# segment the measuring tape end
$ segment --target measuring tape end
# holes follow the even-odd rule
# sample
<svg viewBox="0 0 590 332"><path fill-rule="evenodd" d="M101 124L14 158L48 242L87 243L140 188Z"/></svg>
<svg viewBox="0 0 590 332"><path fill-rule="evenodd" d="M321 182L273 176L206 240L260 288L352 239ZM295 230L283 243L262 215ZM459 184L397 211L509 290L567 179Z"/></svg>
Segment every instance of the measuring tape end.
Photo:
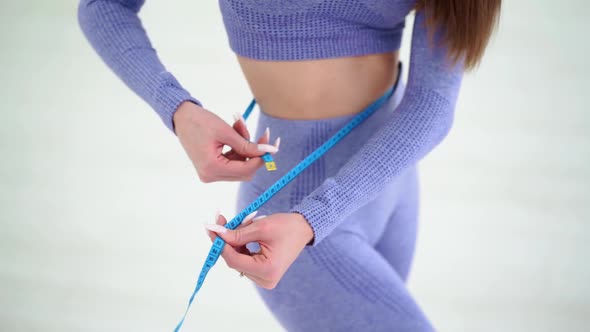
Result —
<svg viewBox="0 0 590 332"><path fill-rule="evenodd" d="M277 170L277 169L276 165L274 161L269 161L271 162L265 162L265 166L268 171L273 171Z"/></svg>

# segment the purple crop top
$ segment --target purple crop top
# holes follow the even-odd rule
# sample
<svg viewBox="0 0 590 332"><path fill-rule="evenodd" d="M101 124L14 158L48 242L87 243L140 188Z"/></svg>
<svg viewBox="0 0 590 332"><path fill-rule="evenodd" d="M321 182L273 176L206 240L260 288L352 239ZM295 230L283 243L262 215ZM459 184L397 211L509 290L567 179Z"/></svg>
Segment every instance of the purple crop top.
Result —
<svg viewBox="0 0 590 332"><path fill-rule="evenodd" d="M431 47L425 25L424 13L417 12L413 29L408 80L403 98L393 115L339 171L336 175L327 179L289 212L302 213L314 230L314 245L318 244L347 216L376 197L381 190L408 167L415 164L441 142L451 128L455 105L463 74L462 63L450 66L445 47ZM257 59L274 60L303 60L380 53L399 49L405 18L416 1L388 0L218 0L232 50L241 55ZM190 100L200 105L163 66L149 40L137 14L143 4L143 0L81 0L79 7L79 21L83 31L93 47L110 68L136 93L152 106L169 128L173 131L172 116L182 101ZM367 168L366 164L379 165L379 168ZM440 39L435 33L434 44Z"/></svg>
<svg viewBox="0 0 590 332"><path fill-rule="evenodd" d="M413 1L407 1L394 5L395 1L321 0L275 0L271 1L247 0L219 0L220 7L231 47L237 54L251 58L269 60L300 60L382 53L399 49L405 18L413 5Z"/></svg>

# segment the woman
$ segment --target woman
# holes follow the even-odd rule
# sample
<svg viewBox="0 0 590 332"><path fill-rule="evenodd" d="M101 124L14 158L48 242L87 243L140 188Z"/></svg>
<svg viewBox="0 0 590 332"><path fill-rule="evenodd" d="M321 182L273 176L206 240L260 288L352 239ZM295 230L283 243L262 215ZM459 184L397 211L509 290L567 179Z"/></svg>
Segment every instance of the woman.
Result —
<svg viewBox="0 0 590 332"><path fill-rule="evenodd" d="M222 255L228 265L254 281L264 301L283 326L290 331L429 331L434 329L405 287L415 244L418 208L417 162L443 139L450 129L463 71L474 67L481 58L498 15L501 0L379 1L302 0L292 1L219 0L230 43L261 110L255 145L239 115L232 128L194 99L162 65L143 30L137 14L143 4L142 0L82 0L79 9L79 20L85 35L103 59L130 87L153 107L165 123L178 137L203 181L241 181L237 206L240 211L283 174L261 170L263 152L278 152L279 139L271 146L269 130L282 136L281 152L275 156L280 169L288 170L326 140L366 106L395 86L395 93L373 115L298 177L262 208L256 223L250 219L234 232L221 227L227 221L222 215L208 228L227 242ZM416 8L407 87L397 81L399 48L406 15ZM259 251L249 252L244 247L249 242L259 242ZM222 154L224 144L233 148Z"/></svg>

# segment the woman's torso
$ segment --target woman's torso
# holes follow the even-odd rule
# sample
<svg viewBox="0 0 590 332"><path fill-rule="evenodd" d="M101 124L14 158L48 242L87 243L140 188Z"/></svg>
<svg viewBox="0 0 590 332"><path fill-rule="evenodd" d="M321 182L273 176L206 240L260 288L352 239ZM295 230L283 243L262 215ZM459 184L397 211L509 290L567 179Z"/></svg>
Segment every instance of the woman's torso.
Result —
<svg viewBox="0 0 590 332"><path fill-rule="evenodd" d="M417 0L275 0L271 1L251 0L219 0L222 15L231 48L237 54L240 65L253 94L264 112L277 117L288 119L313 119L335 117L359 112L393 85L397 70L398 52L405 23L405 18Z"/></svg>
<svg viewBox="0 0 590 332"><path fill-rule="evenodd" d="M394 84L398 69L397 64L399 51L364 56L346 57L314 60L292 61L264 61L238 56L238 60L246 79L255 98L264 112L279 118L292 119L314 119L327 118L351 114L359 112L384 93L390 87Z"/></svg>

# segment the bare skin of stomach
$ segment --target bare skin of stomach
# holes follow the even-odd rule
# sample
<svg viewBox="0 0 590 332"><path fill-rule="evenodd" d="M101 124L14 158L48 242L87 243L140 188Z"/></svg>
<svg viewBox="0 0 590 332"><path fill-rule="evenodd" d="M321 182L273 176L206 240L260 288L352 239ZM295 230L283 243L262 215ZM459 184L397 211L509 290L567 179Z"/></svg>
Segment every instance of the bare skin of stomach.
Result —
<svg viewBox="0 0 590 332"><path fill-rule="evenodd" d="M238 56L238 61L251 90L263 112L278 118L289 119L320 119L355 114L360 112L387 91L394 83L398 69L397 65L399 52L393 52L360 56L298 61L264 61Z"/></svg>

